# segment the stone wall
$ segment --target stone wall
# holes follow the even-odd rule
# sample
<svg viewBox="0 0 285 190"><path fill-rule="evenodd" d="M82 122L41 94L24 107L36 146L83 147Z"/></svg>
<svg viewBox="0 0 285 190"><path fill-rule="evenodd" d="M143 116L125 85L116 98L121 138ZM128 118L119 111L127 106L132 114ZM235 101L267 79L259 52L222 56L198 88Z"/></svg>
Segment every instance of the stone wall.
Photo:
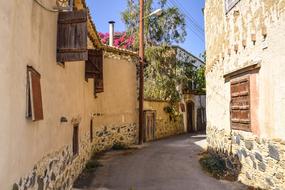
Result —
<svg viewBox="0 0 285 190"><path fill-rule="evenodd" d="M137 132L136 123L129 124L125 124L118 126L117 125L103 126L93 129L94 136L92 142L91 141L89 133L85 134L80 140L79 154L75 156L73 155L71 146L64 146L59 150L49 154L42 158L26 176L20 178L18 182L13 185L13 190L28 190L33 189L42 190L46 190L50 189L54 190L61 189L59 190L71 189L73 182L84 168L86 163L89 159L92 154L102 151L110 149L115 143L119 143L128 145L133 144L137 141Z"/></svg>
<svg viewBox="0 0 285 190"><path fill-rule="evenodd" d="M115 144L119 143L120 144L129 145L137 143L138 139L138 132L137 128L136 123L133 123L129 124L121 124L120 126L114 125L107 126L103 126L96 128L95 129L95 134L93 140L93 147L92 147L95 152L98 152L109 149Z"/></svg>
<svg viewBox="0 0 285 190"><path fill-rule="evenodd" d="M170 105L167 101L145 100L144 103L144 109L147 110L155 110L156 112L156 122L155 139L159 139L180 134L184 133L185 131L183 121L183 117L179 112L178 103L175 108L176 116L175 118L170 118L170 115L164 111L165 107Z"/></svg>
<svg viewBox="0 0 285 190"><path fill-rule="evenodd" d="M236 156L240 162L242 167L238 178L241 182L247 185L257 187L264 189L285 189L285 141L280 139L272 139L262 138L255 136L248 132L239 131L233 130L231 131L223 129L218 129L214 127L208 125L207 132L207 140L209 149L221 154L226 155L230 158ZM232 170L233 163L227 161L227 167Z"/></svg>

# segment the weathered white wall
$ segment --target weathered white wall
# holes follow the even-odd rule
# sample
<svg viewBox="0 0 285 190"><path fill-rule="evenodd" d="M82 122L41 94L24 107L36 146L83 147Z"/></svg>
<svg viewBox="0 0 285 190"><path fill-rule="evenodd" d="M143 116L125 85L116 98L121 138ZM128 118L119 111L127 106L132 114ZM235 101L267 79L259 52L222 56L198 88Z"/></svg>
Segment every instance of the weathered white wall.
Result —
<svg viewBox="0 0 285 190"><path fill-rule="evenodd" d="M284 115L285 99L285 87L284 83L285 59L285 0L241 0L230 12L226 14L224 8L224 0L219 0L215 1L207 0L205 9L206 29L207 69L206 68L207 105L207 139L209 149L221 154L228 162L234 155L242 167L238 173L238 177L241 182L251 186L259 187L263 189L285 189L284 166L285 156L284 152L285 132L284 127L285 119ZM251 74L250 78L251 126L252 132L247 132L239 130L231 130L230 125L230 82L225 80L224 75L256 63L260 63L261 67L257 73ZM252 33L256 35L256 43L254 44L251 37ZM265 39L262 34L265 32L267 35Z"/></svg>
<svg viewBox="0 0 285 190"><path fill-rule="evenodd" d="M136 65L124 59L104 58L104 92L95 99L93 93L93 80L86 82L84 78L85 62L74 62L66 63L64 68L56 64L57 13L48 12L40 7L32 0L21 1L17 0L5 1L0 0L0 39L1 43L0 50L1 59L0 70L0 122L0 148L1 152L0 161L0 169L5 172L0 172L0 189L11 189L13 183L18 182L19 178L26 175L41 158L64 147L72 144L72 118L81 118L80 127L80 139L89 133L91 114L102 112L103 116L94 118L94 129L98 126L115 124L119 125L137 122L136 97ZM25 118L26 102L26 65L32 65L41 75L41 82L44 117L44 121L32 122ZM53 8L55 1L45 0L41 3ZM63 124L59 123L61 115L67 117L69 123Z"/></svg>
<svg viewBox="0 0 285 190"><path fill-rule="evenodd" d="M273 1L241 0L226 16L223 1L207 1L205 9L206 26L207 56L207 109L208 123L216 127L230 129L229 111L230 93L230 84L224 80L223 75L255 63L260 62L261 68L255 79L257 90L256 96L258 103L255 108L258 122L257 126L259 135L266 137L279 138L285 138L285 132L282 125L285 121L285 119L282 115L285 104L284 100L285 96L285 88L282 82L285 67L284 63L285 53L285 33L283 32L285 29L285 16L284 14L285 0L279 0ZM262 34L263 27L266 27L267 35L264 41ZM251 39L251 34L256 34L256 43L254 44ZM234 45L238 45L238 49L237 54L234 50ZM246 48L241 44L246 41Z"/></svg>

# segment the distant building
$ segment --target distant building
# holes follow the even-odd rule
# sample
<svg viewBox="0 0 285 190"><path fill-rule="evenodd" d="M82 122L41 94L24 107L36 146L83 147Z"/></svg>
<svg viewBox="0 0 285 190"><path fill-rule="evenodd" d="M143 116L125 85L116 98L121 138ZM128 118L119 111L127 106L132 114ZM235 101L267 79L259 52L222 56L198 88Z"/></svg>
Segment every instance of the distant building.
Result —
<svg viewBox="0 0 285 190"><path fill-rule="evenodd" d="M284 128L285 120L285 88L284 84L285 62L285 0L220 0L216 1L206 0L205 12L206 28L206 43L207 61L206 65L207 109L207 139L209 149L227 157L227 166L232 170L235 162L241 162L241 168L236 168L240 181L248 185L265 189L285 189L284 167L285 159L285 132Z"/></svg>
<svg viewBox="0 0 285 190"><path fill-rule="evenodd" d="M182 85L180 91L181 89L182 97L182 101L180 104L180 110L183 114L183 116L184 128L185 132L191 133L199 131L204 131L206 128L206 92L197 90L198 86L193 79L191 85ZM190 65L194 68L192 69L195 71L200 68L206 65L203 61L184 49L178 46L172 46L175 48L176 52L176 57L178 61L186 63Z"/></svg>

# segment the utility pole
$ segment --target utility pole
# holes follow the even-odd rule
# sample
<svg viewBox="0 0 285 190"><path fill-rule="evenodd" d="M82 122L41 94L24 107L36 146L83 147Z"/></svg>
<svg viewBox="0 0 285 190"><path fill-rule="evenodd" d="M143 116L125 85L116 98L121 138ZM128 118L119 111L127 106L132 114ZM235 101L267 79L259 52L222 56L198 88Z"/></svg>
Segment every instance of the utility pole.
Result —
<svg viewBox="0 0 285 190"><path fill-rule="evenodd" d="M139 144L141 144L143 143L144 133L144 115L143 111L144 109L143 105L144 101L144 0L140 0L140 15L139 22L139 46L140 68L139 66L140 70L139 95Z"/></svg>

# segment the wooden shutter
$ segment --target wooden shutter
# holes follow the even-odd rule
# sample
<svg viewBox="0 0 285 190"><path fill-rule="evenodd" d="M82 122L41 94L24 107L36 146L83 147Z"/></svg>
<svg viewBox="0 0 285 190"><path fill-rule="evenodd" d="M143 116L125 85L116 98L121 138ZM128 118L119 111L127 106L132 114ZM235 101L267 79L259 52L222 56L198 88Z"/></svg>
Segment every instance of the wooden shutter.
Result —
<svg viewBox="0 0 285 190"><path fill-rule="evenodd" d="M59 12L58 18L58 22L57 45L57 62L76 61L83 61L87 60L88 56L87 49L87 10L79 10L81 11L63 12Z"/></svg>
<svg viewBox="0 0 285 190"><path fill-rule="evenodd" d="M33 121L35 121L42 120L43 118L42 96L41 91L41 87L40 80L41 76L36 70L29 66L27 68L27 92L28 97L27 98L27 117L31 117Z"/></svg>
<svg viewBox="0 0 285 190"><path fill-rule="evenodd" d="M94 50L88 50L88 61L86 61L85 70L85 77L88 78L94 78L94 93L100 93L104 91L103 80L103 52L102 50L98 50L92 49Z"/></svg>
<svg viewBox="0 0 285 190"><path fill-rule="evenodd" d="M233 129L243 130L247 131L251 131L251 127L250 106L250 81L249 77L233 82L231 82L231 125Z"/></svg>

